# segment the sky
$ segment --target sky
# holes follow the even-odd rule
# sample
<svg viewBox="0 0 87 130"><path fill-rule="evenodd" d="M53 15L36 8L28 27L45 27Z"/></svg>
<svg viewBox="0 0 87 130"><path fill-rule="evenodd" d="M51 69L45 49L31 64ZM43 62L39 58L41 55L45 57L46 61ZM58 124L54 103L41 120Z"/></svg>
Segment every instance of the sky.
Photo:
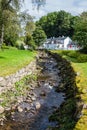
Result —
<svg viewBox="0 0 87 130"><path fill-rule="evenodd" d="M33 16L35 16L35 20L37 20L41 17L45 15L48 15L46 14L52 12L56 11L65 10L67 12L69 12L73 15L78 15L82 13L83 11L87 11L87 0L46 0L46 4L43 8L43 5L39 10L38 12L37 8L32 6L32 4L31 0L25 0L25 4L24 2L22 10L28 10L29 14Z"/></svg>

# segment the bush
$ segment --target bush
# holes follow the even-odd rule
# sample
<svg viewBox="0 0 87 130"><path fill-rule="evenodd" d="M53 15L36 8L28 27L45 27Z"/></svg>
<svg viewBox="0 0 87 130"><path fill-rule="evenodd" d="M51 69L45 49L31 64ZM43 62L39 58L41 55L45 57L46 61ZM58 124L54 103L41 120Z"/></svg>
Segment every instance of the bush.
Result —
<svg viewBox="0 0 87 130"><path fill-rule="evenodd" d="M69 55L67 54L71 51L63 50L65 51L62 51L63 56L64 55Z"/></svg>
<svg viewBox="0 0 87 130"><path fill-rule="evenodd" d="M75 51L70 51L67 55L72 58L76 58L79 57L80 53Z"/></svg>
<svg viewBox="0 0 87 130"><path fill-rule="evenodd" d="M83 54L79 55L79 57L77 59L77 61L81 63L86 62L87 62L87 55Z"/></svg>
<svg viewBox="0 0 87 130"><path fill-rule="evenodd" d="M16 47L21 50L24 50L24 42L19 40L17 40L15 44Z"/></svg>
<svg viewBox="0 0 87 130"><path fill-rule="evenodd" d="M6 46L6 44L4 42L1 47L1 49L9 49L9 46Z"/></svg>
<svg viewBox="0 0 87 130"><path fill-rule="evenodd" d="M28 34L25 38L25 42L27 46L28 45L29 46L29 50L30 50L36 49L36 46L32 36Z"/></svg>

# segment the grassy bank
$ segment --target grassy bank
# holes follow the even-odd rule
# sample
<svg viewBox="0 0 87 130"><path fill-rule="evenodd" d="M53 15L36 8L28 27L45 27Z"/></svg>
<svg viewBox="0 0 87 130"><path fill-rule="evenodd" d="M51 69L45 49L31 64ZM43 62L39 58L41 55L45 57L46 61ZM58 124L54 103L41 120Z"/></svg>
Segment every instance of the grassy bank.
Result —
<svg viewBox="0 0 87 130"><path fill-rule="evenodd" d="M54 112L55 113L51 116L51 120L56 120L58 121L60 125L59 128L55 128L54 130L87 130L87 61L87 55L82 54L78 52L70 51L53 51L53 53L56 53L62 56L63 59L60 58L58 59L59 63L60 75L62 75L63 80L61 86L60 84L60 88L57 90L64 91L66 94L66 101L61 107L58 111ZM64 60L65 59L67 60Z"/></svg>
<svg viewBox="0 0 87 130"><path fill-rule="evenodd" d="M33 60L36 55L36 52L35 51L31 51L27 50L29 51L22 50L12 49L13 48L9 49L0 50L0 76L4 76L14 73L23 67L27 65Z"/></svg>

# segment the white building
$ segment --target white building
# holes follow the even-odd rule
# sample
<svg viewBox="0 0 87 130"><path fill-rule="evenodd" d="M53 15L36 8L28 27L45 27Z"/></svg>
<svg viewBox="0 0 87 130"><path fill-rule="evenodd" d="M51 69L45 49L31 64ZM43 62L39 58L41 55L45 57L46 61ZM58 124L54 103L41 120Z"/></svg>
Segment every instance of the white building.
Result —
<svg viewBox="0 0 87 130"><path fill-rule="evenodd" d="M46 42L44 42L43 47L44 49L48 49L55 50L55 49L58 50L56 49L70 50L77 50L78 48L76 44L69 38L71 37L63 37L65 36L61 37L55 38L54 37L46 40Z"/></svg>

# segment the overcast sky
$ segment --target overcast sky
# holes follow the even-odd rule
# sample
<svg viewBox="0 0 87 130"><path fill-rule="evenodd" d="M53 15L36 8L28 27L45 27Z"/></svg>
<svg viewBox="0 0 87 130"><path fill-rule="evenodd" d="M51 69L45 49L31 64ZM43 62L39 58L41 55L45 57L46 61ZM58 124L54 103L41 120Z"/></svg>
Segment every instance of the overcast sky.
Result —
<svg viewBox="0 0 87 130"><path fill-rule="evenodd" d="M29 14L36 17L36 19L38 19L42 16L47 14L47 13L55 11L64 10L71 13L73 15L79 15L81 12L86 11L87 11L87 0L46 0L46 5L45 6L40 8L39 13L36 8L35 6L34 10L31 2L31 0L25 0L25 3L23 9L24 10L28 9Z"/></svg>

